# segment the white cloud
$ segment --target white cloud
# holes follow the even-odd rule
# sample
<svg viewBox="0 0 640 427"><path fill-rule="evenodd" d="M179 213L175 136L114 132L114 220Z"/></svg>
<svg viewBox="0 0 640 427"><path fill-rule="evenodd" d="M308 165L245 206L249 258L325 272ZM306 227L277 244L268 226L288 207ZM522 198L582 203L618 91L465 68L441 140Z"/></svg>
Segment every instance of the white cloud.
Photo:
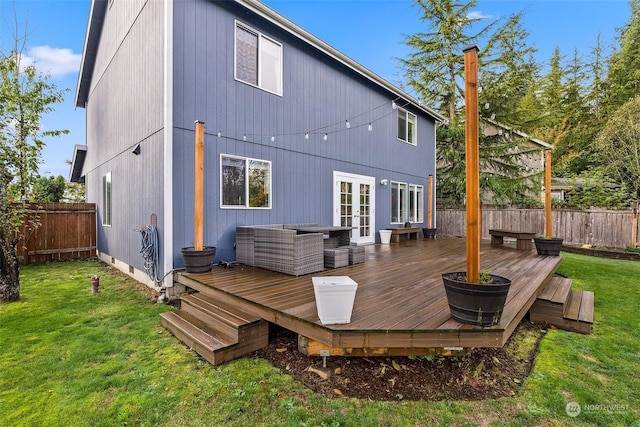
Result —
<svg viewBox="0 0 640 427"><path fill-rule="evenodd" d="M467 16L469 19L474 20L480 20L489 19L493 17L480 11L471 11Z"/></svg>
<svg viewBox="0 0 640 427"><path fill-rule="evenodd" d="M75 54L69 49L53 48L49 46L38 46L30 49L27 55L22 58L22 65L35 65L37 70L54 78L60 78L65 76L70 73L78 72L82 55Z"/></svg>

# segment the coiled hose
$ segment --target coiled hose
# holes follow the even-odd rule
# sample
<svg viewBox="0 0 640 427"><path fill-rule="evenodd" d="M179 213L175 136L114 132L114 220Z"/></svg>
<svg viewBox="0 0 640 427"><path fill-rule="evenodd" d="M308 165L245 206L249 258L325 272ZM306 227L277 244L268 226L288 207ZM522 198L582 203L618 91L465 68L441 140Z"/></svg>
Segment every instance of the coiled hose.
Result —
<svg viewBox="0 0 640 427"><path fill-rule="evenodd" d="M143 265L145 270L148 275L154 282L158 282L159 262L159 255L158 257L159 248L158 233L155 227L149 225L139 230L142 236L140 252L144 261Z"/></svg>

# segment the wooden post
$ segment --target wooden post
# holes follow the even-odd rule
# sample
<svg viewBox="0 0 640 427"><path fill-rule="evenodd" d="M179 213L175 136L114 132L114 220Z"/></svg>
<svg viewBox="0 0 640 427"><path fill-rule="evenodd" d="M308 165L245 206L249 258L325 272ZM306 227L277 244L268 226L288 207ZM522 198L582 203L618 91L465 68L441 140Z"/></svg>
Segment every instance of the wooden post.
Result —
<svg viewBox="0 0 640 427"><path fill-rule="evenodd" d="M428 178L428 192L427 215L427 228L436 228L432 226L432 221L433 193L433 175L429 175Z"/></svg>
<svg viewBox="0 0 640 427"><path fill-rule="evenodd" d="M480 243L479 198L479 134L478 111L478 53L479 49L476 44L463 49L465 70L465 131L466 153L465 157L466 167L466 244L467 282L479 283L480 269Z"/></svg>
<svg viewBox="0 0 640 427"><path fill-rule="evenodd" d="M195 189L194 200L194 251L203 251L203 214L204 210L203 206L204 202L204 122L195 121L195 170L194 185Z"/></svg>
<svg viewBox="0 0 640 427"><path fill-rule="evenodd" d="M636 246L637 248L637 238L638 216L638 201L634 201L633 204L632 210L633 216L632 228L631 247L635 248Z"/></svg>
<svg viewBox="0 0 640 427"><path fill-rule="evenodd" d="M551 149L546 149L545 152L545 238L549 239L553 237L552 232L551 202Z"/></svg>

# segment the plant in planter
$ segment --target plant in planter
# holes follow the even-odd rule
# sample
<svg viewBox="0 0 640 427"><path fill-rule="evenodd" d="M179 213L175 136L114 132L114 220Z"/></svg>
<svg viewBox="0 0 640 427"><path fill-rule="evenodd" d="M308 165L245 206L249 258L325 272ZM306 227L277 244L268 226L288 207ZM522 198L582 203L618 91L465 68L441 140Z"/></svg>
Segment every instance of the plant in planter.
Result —
<svg viewBox="0 0 640 427"><path fill-rule="evenodd" d="M480 275L479 283L468 282L466 272L456 272L444 273L442 277L452 318L462 323L486 327L499 323L511 282L508 278L492 274L485 270Z"/></svg>
<svg viewBox="0 0 640 427"><path fill-rule="evenodd" d="M535 237L534 241L538 255L553 256L559 256L562 247L563 239L561 238L552 237L551 206L551 150L547 149L545 152L545 237Z"/></svg>

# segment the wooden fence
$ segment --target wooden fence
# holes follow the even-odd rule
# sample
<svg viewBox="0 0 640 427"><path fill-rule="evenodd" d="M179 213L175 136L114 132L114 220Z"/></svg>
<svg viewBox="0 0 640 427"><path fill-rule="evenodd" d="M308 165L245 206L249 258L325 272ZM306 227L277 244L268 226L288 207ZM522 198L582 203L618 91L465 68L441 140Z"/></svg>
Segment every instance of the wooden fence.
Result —
<svg viewBox="0 0 640 427"><path fill-rule="evenodd" d="M552 213L552 231L554 236L563 238L565 244L577 245L587 244L612 248L625 248L632 245L633 214L631 210L624 211L600 210L595 209L591 210L554 209ZM483 239L489 239L488 229L505 229L534 232L541 236L545 233L545 216L544 209L490 208L483 208L481 233ZM438 235L464 237L466 233L465 216L465 209L438 209L436 215ZM637 230L638 224L634 224Z"/></svg>
<svg viewBox="0 0 640 427"><path fill-rule="evenodd" d="M44 204L29 204L24 223L18 235L17 254L22 265L35 264L50 261L64 260L95 257L96 251L96 211L95 204L81 203L44 203Z"/></svg>

